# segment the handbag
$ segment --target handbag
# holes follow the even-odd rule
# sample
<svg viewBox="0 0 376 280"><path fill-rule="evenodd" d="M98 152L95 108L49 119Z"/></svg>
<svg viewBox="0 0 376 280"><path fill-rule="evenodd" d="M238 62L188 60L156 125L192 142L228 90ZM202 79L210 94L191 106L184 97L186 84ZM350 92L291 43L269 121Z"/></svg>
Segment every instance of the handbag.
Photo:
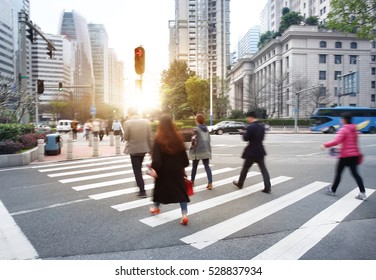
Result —
<svg viewBox="0 0 376 280"><path fill-rule="evenodd" d="M188 196L192 196L194 193L193 186L192 182L185 177L184 177L186 188Z"/></svg>

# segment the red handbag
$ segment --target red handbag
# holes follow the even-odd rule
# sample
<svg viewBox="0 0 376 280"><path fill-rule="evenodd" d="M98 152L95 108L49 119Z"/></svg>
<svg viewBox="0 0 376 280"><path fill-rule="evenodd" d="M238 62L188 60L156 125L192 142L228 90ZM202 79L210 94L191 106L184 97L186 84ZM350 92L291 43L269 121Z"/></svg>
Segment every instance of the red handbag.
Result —
<svg viewBox="0 0 376 280"><path fill-rule="evenodd" d="M194 193L193 186L192 182L185 177L184 176L185 182L185 183L187 191L188 196L192 196Z"/></svg>

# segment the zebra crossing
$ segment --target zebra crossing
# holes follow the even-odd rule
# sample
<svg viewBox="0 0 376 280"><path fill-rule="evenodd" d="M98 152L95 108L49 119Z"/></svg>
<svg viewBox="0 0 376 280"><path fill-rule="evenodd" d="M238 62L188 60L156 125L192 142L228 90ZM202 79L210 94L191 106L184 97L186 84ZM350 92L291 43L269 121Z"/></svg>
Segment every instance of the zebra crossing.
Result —
<svg viewBox="0 0 376 280"><path fill-rule="evenodd" d="M96 201L106 201L111 209L121 213L138 208L146 207L152 204L151 199L142 199L136 198L123 203L113 203L112 198L138 193L139 188L135 186L135 182L129 156L120 156L112 158L102 158L53 164L44 166L36 166L39 172L51 178L56 178L61 184L69 186L73 191L85 193L89 199ZM307 252L338 226L341 222L364 201L354 199L357 189L339 198L331 205L310 219L304 224L263 252L259 253L254 259L299 259ZM331 183L318 181L314 181L282 195L249 210L187 235L180 238L180 241L198 250L202 250L242 230L247 228L264 219L326 188ZM193 217L201 212L210 211L227 203L235 203L240 199L250 196L262 190L264 186L259 172L249 171L247 178L255 177L262 182L250 184L242 189L233 189L226 193L221 192L210 198L189 203L189 215ZM151 228L159 227L181 218L180 208L177 204L175 209L153 216L148 215L145 208L145 216L138 221ZM223 167L211 166L214 179L214 189L232 185L232 181L238 179L240 167ZM196 177L195 196L206 190L206 174L201 164ZM270 179L272 187L278 185L287 185L298 178L280 175ZM145 190L153 190L152 178L145 174ZM373 195L374 189L367 189L368 196ZM188 175L191 168L186 168ZM216 175L224 179L216 179ZM145 162L151 161L148 157Z"/></svg>

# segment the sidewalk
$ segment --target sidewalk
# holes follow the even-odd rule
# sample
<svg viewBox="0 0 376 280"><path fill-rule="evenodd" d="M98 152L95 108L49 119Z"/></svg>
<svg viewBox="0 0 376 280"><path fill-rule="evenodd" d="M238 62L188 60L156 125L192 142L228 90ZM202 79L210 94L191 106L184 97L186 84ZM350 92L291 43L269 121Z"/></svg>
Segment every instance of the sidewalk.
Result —
<svg viewBox="0 0 376 280"><path fill-rule="evenodd" d="M73 141L73 159L68 159L73 160L89 158L93 158L93 146L89 147L89 141L83 138L83 133L77 133L77 139ZM110 136L105 135L102 141L98 141L98 157L116 156L115 136L114 138L113 145L114 146L110 146ZM68 160L67 156L67 145L68 147L67 140L70 134L62 134L62 137L64 140L60 155L44 155L44 162L50 162L63 161ZM125 146L125 142L120 142L120 155L124 155L123 152ZM38 163L42 163L37 160L30 164Z"/></svg>

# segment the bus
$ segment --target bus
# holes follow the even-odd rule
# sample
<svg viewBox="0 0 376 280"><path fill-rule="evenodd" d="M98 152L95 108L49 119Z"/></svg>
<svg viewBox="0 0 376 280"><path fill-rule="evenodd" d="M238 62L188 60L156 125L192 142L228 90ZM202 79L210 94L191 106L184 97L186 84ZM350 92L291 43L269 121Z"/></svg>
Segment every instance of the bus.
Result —
<svg viewBox="0 0 376 280"><path fill-rule="evenodd" d="M376 134L376 108L358 107L335 107L333 108L319 108L314 111L310 119L311 124L310 129L312 131L319 131L325 133L335 133L341 126L341 114L345 112L351 113L353 117L352 122L357 125L358 132Z"/></svg>

